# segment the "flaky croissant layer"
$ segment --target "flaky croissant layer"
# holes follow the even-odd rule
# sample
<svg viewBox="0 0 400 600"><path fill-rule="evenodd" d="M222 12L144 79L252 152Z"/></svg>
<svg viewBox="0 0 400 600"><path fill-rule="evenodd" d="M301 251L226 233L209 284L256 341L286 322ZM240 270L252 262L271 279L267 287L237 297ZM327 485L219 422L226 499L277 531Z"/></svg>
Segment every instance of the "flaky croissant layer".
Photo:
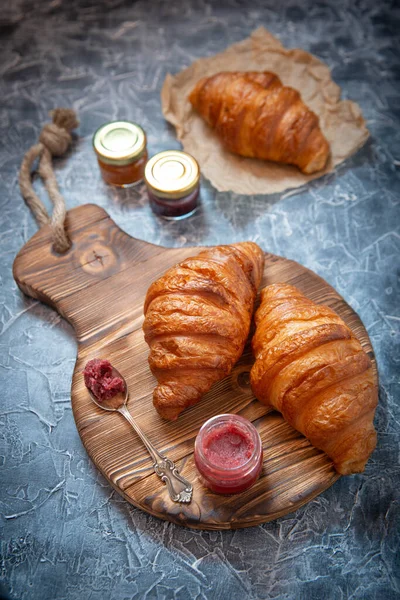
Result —
<svg viewBox="0 0 400 600"><path fill-rule="evenodd" d="M305 174L311 174L323 169L327 162L330 150L329 145L320 128L318 116L304 104L298 91L290 87L284 86L275 74L268 72L221 72L211 77L200 79L188 98L195 109L215 131L227 149L244 157L252 157L298 166Z"/></svg>
<svg viewBox="0 0 400 600"><path fill-rule="evenodd" d="M160 278L151 285L147 293L144 306L145 318L143 328L146 341L150 348L149 365L158 382L153 395L154 406L162 417L174 421L184 409L198 402L214 383L226 377L241 355L248 336L255 298L263 271L264 255L260 247L250 241L236 244L210 248L191 258L187 259L170 269Z"/></svg>
<svg viewBox="0 0 400 600"><path fill-rule="evenodd" d="M250 377L253 392L260 401L277 409L289 424L306 436L315 447L324 451L332 460L337 471L342 474L362 472L369 457L376 445L376 434L373 421L377 400L377 391L371 361L352 332L335 312L310 300L294 287L286 284L274 284L263 289L261 293L261 304L255 315L256 331L252 341L253 351L256 358Z"/></svg>

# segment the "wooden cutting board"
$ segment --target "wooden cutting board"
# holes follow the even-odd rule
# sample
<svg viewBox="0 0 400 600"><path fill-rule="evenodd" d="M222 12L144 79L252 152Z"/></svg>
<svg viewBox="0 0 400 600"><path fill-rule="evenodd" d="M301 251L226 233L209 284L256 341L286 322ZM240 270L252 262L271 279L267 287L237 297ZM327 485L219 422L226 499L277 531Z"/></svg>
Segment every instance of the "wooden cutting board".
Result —
<svg viewBox="0 0 400 600"><path fill-rule="evenodd" d="M127 501L153 515L189 527L209 529L225 529L257 525L293 511L333 484L339 477L327 456L312 447L306 439L286 424L278 413L269 410L254 399L249 386L249 372L252 362L249 345L230 376L214 386L198 405L188 410L174 423L164 422L152 407L152 393L156 383L148 367L148 349L142 334L143 302L149 284L172 265L198 252L199 248L167 249L134 239L122 231L99 206L85 205L69 211L66 223L73 247L63 256L52 252L49 226L42 228L21 250L15 260L13 269L15 280L23 292L50 305L72 324L78 341L78 356L73 376L71 398L76 425L86 450L98 468L110 483ZM222 496L211 493L199 482L193 459L194 439L202 423L216 413L238 413L250 419L256 426L263 440L264 460L262 476L252 488L238 495ZM84 385L82 371L86 362L95 357L107 358L125 376L130 393L129 410L157 447L175 461L181 472L194 486L193 501L186 506L170 502L166 488L153 472L151 460L138 438L121 415L103 411L92 403ZM372 359L377 382L376 364L370 340L358 316L323 279L295 262L267 253L262 286L275 282L287 282L297 286L314 301L326 304L335 310L353 330Z"/></svg>

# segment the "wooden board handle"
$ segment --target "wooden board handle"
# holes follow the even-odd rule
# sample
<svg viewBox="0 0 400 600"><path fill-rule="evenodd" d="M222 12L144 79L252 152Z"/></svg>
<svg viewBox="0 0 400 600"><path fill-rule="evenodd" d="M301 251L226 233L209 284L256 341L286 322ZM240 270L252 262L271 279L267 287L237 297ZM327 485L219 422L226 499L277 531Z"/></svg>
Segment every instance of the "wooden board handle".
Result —
<svg viewBox="0 0 400 600"><path fill-rule="evenodd" d="M126 293L132 294L132 301L138 293L143 294L143 289L125 289L123 273L154 256L165 251L165 249L133 238L123 232L111 219L106 211L95 205L88 204L68 211L66 226L73 246L64 254L57 254L52 248L52 240L50 226L44 226L25 245L18 254L14 262L13 271L14 277L20 289L26 294L47 303L55 309L74 326L79 341L90 334L94 315L97 329L103 325L105 320L110 324L120 316L120 306L122 301L126 302ZM113 289L107 289L107 280L113 276Z"/></svg>

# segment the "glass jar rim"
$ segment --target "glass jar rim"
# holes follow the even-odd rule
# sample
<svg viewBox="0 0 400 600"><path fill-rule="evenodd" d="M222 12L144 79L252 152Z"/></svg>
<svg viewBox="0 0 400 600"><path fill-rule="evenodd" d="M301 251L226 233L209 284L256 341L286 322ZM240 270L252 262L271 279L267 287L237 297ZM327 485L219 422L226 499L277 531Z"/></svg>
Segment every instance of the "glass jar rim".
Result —
<svg viewBox="0 0 400 600"><path fill-rule="evenodd" d="M188 153L180 150L165 150L152 156L147 163L145 169L145 181L148 188L156 197L165 199L174 200L182 199L188 195L198 187L200 178L200 168L195 158Z"/></svg>
<svg viewBox="0 0 400 600"><path fill-rule="evenodd" d="M208 470L214 474L224 473L233 477L247 468L252 469L254 461L258 456L262 448L262 442L259 434L252 422L239 415L232 413L225 413L213 416L205 422L200 429L195 441L195 450ZM224 422L230 421L243 427L251 436L254 443L254 448L250 457L244 462L237 466L231 467L219 467L209 461L203 451L201 442L202 442L205 434L212 428Z"/></svg>
<svg viewBox="0 0 400 600"><path fill-rule="evenodd" d="M133 121L118 120L106 123L99 127L94 134L92 140L93 147L97 155L98 159L107 164L118 166L125 166L134 163L146 153L146 135L142 127Z"/></svg>

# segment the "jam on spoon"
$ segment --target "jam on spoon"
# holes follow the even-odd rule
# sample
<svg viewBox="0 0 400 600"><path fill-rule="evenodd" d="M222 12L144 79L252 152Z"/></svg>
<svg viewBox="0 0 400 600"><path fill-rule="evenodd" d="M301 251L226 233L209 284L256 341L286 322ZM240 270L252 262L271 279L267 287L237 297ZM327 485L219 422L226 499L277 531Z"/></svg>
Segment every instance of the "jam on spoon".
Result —
<svg viewBox="0 0 400 600"><path fill-rule="evenodd" d="M159 452L153 445L132 417L127 407L129 395L125 379L111 364L108 360L98 359L92 359L87 363L83 372L86 387L93 402L99 407L105 410L118 412L125 417L142 441L153 460L154 471L166 485L172 501L180 503L188 503L192 500L193 485L181 475L172 460Z"/></svg>
<svg viewBox="0 0 400 600"><path fill-rule="evenodd" d="M92 359L87 363L83 372L86 387L92 392L99 402L110 400L115 397L120 393L125 393L126 389L125 384L122 378L115 375L114 376L112 364L107 360L101 359Z"/></svg>

